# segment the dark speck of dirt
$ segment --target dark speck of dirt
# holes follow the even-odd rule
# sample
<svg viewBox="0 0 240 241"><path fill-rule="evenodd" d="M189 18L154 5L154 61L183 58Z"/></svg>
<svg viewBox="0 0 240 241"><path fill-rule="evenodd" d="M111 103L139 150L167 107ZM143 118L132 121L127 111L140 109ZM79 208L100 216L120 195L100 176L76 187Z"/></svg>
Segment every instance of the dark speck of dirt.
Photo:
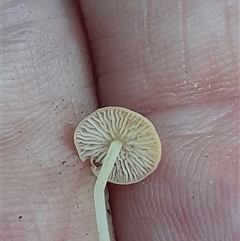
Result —
<svg viewBox="0 0 240 241"><path fill-rule="evenodd" d="M65 161L63 161L62 164L63 165L67 162Z"/></svg>
<svg viewBox="0 0 240 241"><path fill-rule="evenodd" d="M63 173L59 172L60 175Z"/></svg>
<svg viewBox="0 0 240 241"><path fill-rule="evenodd" d="M22 216L19 216L19 220L23 219L22 218Z"/></svg>
<svg viewBox="0 0 240 241"><path fill-rule="evenodd" d="M70 54L72 54L71 51Z"/></svg>
<svg viewBox="0 0 240 241"><path fill-rule="evenodd" d="M63 132L62 130L63 135L62 142L63 140L64 144L72 150L72 154L75 155L77 154L77 152L75 148L74 141L73 142L74 129L68 124L63 127Z"/></svg>
<svg viewBox="0 0 240 241"><path fill-rule="evenodd" d="M185 70L185 73L187 73L187 70Z"/></svg>
<svg viewBox="0 0 240 241"><path fill-rule="evenodd" d="M192 196L193 200L195 197L196 196Z"/></svg>

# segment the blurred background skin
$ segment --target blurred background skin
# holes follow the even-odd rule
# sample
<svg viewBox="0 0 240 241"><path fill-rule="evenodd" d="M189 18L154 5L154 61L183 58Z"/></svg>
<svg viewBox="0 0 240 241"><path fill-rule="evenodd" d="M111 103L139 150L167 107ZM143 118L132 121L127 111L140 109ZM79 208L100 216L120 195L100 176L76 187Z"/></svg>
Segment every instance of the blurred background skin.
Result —
<svg viewBox="0 0 240 241"><path fill-rule="evenodd" d="M149 178L137 184L129 186L109 185L109 194L116 239L120 241L183 241L231 241L239 240L239 89L239 11L238 0L196 1L126 1L69 1L65 0L39 1L15 1L3 0L1 5L2 29L1 49L2 53L1 114L1 183L2 191L1 228L2 241L38 241L42 240L61 241L69 240L98 241L94 214L92 192L95 179L89 168L89 164L79 161L72 139L74 130L79 121L100 106L113 105L124 106L144 114L154 123L162 140L163 154L159 167Z"/></svg>

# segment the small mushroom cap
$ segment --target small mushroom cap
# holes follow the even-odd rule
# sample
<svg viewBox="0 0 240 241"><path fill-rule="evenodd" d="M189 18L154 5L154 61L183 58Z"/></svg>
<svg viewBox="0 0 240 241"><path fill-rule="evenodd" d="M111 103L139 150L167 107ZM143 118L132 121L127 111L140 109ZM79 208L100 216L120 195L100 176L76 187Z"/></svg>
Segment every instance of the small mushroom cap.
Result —
<svg viewBox="0 0 240 241"><path fill-rule="evenodd" d="M109 147L113 140L118 140L122 142L122 147L115 163L112 171L108 179L109 182L120 184L130 184L138 182L142 180L152 173L156 169L161 157L161 143L156 130L152 123L146 118L140 114L122 107L105 107L97 110L80 122L75 131L74 136L74 142L78 152L79 156L82 161L90 160L92 172L97 176L100 170Z"/></svg>

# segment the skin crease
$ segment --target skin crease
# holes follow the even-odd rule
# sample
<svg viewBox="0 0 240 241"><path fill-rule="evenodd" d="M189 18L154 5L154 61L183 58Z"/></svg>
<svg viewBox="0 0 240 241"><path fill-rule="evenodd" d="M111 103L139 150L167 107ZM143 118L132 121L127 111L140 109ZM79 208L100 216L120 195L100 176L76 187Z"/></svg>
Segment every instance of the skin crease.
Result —
<svg viewBox="0 0 240 241"><path fill-rule="evenodd" d="M138 184L127 186L109 185L109 193L116 239L118 241L170 241L195 240L214 241L239 240L239 201L240 196L239 177L239 116L238 15L239 11L237 1L130 1L85 1L77 2L57 1L15 1L3 0L2 5L3 32L2 37L2 53L3 71L1 111L1 164L2 170L1 181L2 191L1 240L10 241L46 240L59 241L74 240L89 241L98 240L94 215L92 193L95 179L89 168L89 164L78 160L72 139L73 132L79 121L100 106L113 105L123 106L142 113L154 123L162 139L163 155L159 167L151 176Z"/></svg>

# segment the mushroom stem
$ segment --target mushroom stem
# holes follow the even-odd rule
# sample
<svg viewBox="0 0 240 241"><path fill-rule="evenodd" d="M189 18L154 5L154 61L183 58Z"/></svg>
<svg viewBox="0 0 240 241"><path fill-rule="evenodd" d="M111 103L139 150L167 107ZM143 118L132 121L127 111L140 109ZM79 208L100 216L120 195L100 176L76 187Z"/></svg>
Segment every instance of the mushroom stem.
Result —
<svg viewBox="0 0 240 241"><path fill-rule="evenodd" d="M99 237L99 241L110 241L110 237L108 223L106 208L105 196L105 192L104 191L110 174L113 168L115 162L119 154L122 147L122 143L119 141L115 140L113 141L112 141L110 145L106 156L104 159L103 164L98 175L95 185L94 190L94 199L96 218Z"/></svg>

